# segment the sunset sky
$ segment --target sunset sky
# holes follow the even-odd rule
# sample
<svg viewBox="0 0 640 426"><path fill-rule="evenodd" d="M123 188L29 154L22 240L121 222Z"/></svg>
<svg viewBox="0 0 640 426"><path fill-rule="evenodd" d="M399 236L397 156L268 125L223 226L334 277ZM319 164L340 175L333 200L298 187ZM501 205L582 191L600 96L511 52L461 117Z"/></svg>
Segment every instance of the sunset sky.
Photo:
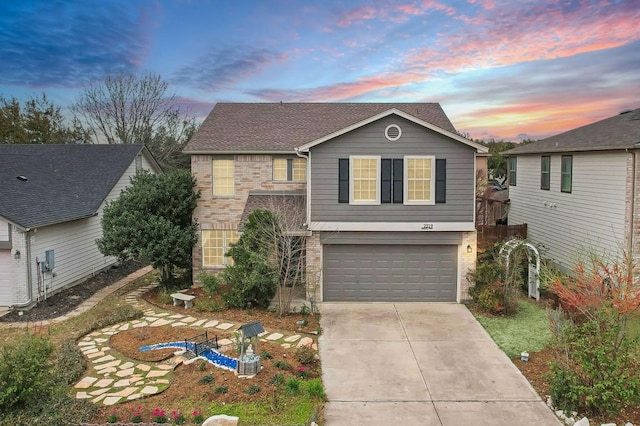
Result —
<svg viewBox="0 0 640 426"><path fill-rule="evenodd" d="M90 80L118 73L159 72L192 115L204 118L216 102L440 102L457 129L475 138L516 140L545 137L640 106L640 0L520 1L511 0L425 1L394 0L365 2L328 0L309 1L109 0L59 1L0 0L0 95L22 100L45 91L53 102L66 108Z"/></svg>

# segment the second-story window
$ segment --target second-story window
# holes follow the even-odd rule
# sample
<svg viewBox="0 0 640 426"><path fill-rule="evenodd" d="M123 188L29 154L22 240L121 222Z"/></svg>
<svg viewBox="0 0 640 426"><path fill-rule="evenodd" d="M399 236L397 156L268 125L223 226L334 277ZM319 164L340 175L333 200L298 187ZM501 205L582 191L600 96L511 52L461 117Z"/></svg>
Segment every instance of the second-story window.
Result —
<svg viewBox="0 0 640 426"><path fill-rule="evenodd" d="M550 156L541 156L541 189L546 190L550 190Z"/></svg>
<svg viewBox="0 0 640 426"><path fill-rule="evenodd" d="M517 158L515 157L509 157L508 161L509 169L508 171L509 175L509 185L512 186L516 186L517 170Z"/></svg>
<svg viewBox="0 0 640 426"><path fill-rule="evenodd" d="M572 192L572 155L563 155L561 158L561 192L570 193Z"/></svg>
<svg viewBox="0 0 640 426"><path fill-rule="evenodd" d="M405 178L406 182L405 187L405 204L434 204L433 198L435 182L434 176L435 172L434 161L435 157L427 157L407 156L405 159Z"/></svg>
<svg viewBox="0 0 640 426"><path fill-rule="evenodd" d="M216 196L227 196L234 195L234 161L231 159L214 159L212 163L213 195Z"/></svg>
<svg viewBox="0 0 640 426"><path fill-rule="evenodd" d="M281 182L306 182L306 159L302 158L274 158L272 163L273 167L273 180Z"/></svg>
<svg viewBox="0 0 640 426"><path fill-rule="evenodd" d="M350 203L357 204L380 204L380 181L380 157L351 156L350 159L350 168L351 184Z"/></svg>

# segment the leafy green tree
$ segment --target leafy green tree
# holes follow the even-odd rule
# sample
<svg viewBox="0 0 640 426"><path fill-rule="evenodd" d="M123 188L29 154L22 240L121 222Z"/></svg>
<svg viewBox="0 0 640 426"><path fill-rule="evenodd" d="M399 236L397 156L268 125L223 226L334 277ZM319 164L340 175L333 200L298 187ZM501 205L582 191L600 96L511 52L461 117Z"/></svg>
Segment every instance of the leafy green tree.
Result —
<svg viewBox="0 0 640 426"><path fill-rule="evenodd" d="M196 188L196 182L190 172L185 170L175 170L162 174L155 175L145 171L138 173L131 181L131 185L123 190L119 198L107 204L102 221L103 237L96 242L102 254L116 256L121 259L133 258L148 261L161 272L161 281L166 287L173 282L173 275L176 268L184 268L191 272L191 250L197 240L197 223L191 218L200 195Z"/></svg>
<svg viewBox="0 0 640 426"><path fill-rule="evenodd" d="M506 177L507 171L507 158L501 153L507 150L518 146L512 142L506 141L498 141L492 140L484 143L489 149L490 157L488 158L487 165L489 172L493 178L502 179Z"/></svg>
<svg viewBox="0 0 640 426"><path fill-rule="evenodd" d="M196 120L180 111L177 95L168 93L168 83L157 74L151 73L140 76L125 74L107 76L104 80L91 82L83 91L72 107L75 116L85 130L91 133L99 142L103 141L110 144L144 144L152 153L158 162L166 169L177 167L189 168L189 159L180 153L197 128Z"/></svg>
<svg viewBox="0 0 640 426"><path fill-rule="evenodd" d="M88 143L90 139L89 134L81 128L78 121L73 119L69 126L61 112L61 108L53 104L44 93L42 95L33 97L21 104L16 98L6 99L0 95L0 143L5 144L54 144L77 143Z"/></svg>
<svg viewBox="0 0 640 426"><path fill-rule="evenodd" d="M268 307L276 292L278 280L278 268L273 265L274 249L270 240L264 238L264 228L276 226L277 219L272 212L265 210L255 210L249 216L240 238L228 251L228 255L233 258L233 264L226 267L222 274L223 280L230 284L226 297L226 302L231 306L244 308L249 307Z"/></svg>

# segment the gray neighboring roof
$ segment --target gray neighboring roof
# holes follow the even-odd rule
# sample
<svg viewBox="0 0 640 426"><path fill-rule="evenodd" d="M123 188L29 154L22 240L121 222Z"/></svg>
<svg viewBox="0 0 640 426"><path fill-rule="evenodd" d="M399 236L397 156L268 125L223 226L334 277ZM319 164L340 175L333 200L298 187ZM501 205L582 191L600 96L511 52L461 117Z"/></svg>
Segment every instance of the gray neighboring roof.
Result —
<svg viewBox="0 0 640 426"><path fill-rule="evenodd" d="M373 116L394 108L455 134L456 130L438 103L217 103L213 109L184 149L184 153L255 152L294 152L295 148L355 124Z"/></svg>
<svg viewBox="0 0 640 426"><path fill-rule="evenodd" d="M146 150L143 145L0 145L0 216L25 229L46 226L92 216L97 212L101 204L141 150ZM27 180L17 179L23 175Z"/></svg>
<svg viewBox="0 0 640 426"><path fill-rule="evenodd" d="M241 233L251 213L256 210L270 210L283 216L291 231L299 231L303 229L303 225L306 219L306 195L304 191L262 191L256 190L249 193L237 230Z"/></svg>
<svg viewBox="0 0 640 426"><path fill-rule="evenodd" d="M633 148L639 148L640 140L640 108L590 124L541 140L505 151L504 154L509 155L543 153L591 151L614 150Z"/></svg>

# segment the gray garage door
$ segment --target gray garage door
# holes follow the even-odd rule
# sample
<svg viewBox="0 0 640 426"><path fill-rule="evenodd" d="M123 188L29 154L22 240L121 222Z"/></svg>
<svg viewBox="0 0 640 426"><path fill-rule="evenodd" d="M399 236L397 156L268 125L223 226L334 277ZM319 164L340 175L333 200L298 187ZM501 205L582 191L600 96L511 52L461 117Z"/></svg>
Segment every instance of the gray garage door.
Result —
<svg viewBox="0 0 640 426"><path fill-rule="evenodd" d="M324 245L323 301L364 301L387 302L414 301L456 301L457 246L453 245Z"/></svg>

